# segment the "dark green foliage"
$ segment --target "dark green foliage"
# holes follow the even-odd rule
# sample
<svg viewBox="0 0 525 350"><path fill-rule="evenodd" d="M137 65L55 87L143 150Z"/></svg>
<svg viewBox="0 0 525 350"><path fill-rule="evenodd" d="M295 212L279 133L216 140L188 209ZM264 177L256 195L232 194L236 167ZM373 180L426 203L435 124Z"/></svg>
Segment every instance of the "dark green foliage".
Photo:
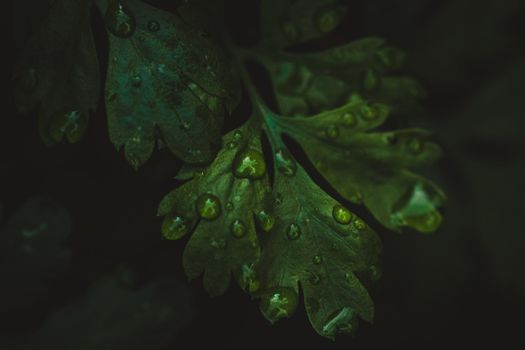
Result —
<svg viewBox="0 0 525 350"><path fill-rule="evenodd" d="M366 206L381 224L395 231L407 226L424 233L435 231L441 222L440 206L446 198L438 187L412 171L436 160L440 154L439 146L429 141L429 132L419 129L376 131L391 113L400 113L414 105L423 92L414 80L393 74L402 64L405 55L378 38L367 38L329 48L320 52L297 53L296 46L321 38L336 29L347 10L336 1L292 1L264 0L261 9L261 42L250 49L237 47L228 37L220 13L220 2L195 1L179 5L175 15L135 0L100 0L94 1L106 24L110 47L105 96L110 138L118 149L124 147L126 159L136 168L148 161L155 146L164 146L186 163L176 178L188 181L168 194L161 202L158 215L165 216L161 231L166 239L175 240L191 234L183 256L184 267L190 279L203 275L204 286L211 295L224 294L233 276L240 286L260 301L261 312L272 322L291 316L297 306L301 287L310 322L320 335L333 339L337 333L354 333L358 318L371 322L374 314L373 303L362 280L379 278L380 240L367 223L346 208L313 181L283 140L285 134L297 142L319 172L345 200ZM259 95L244 62L248 60L258 61L268 72L277 101L277 110L272 111ZM239 79L246 89L254 112L242 126L222 136L221 129L224 121L236 107L240 94ZM71 142L77 139L75 132L85 127L85 123L70 128L69 117L57 124L50 123L50 133L57 142L64 134ZM92 104L79 103L67 110L78 111L74 116L85 116ZM93 91L75 90L73 86L65 91L89 99ZM86 2L70 3L72 14L86 8ZM263 151L261 136L264 131L272 151ZM53 100L40 97L43 108L55 108ZM94 75L86 86L98 86ZM83 67L69 62L76 70ZM82 26L80 33L90 32ZM60 23L59 15L51 17ZM268 158L275 169L269 169Z"/></svg>

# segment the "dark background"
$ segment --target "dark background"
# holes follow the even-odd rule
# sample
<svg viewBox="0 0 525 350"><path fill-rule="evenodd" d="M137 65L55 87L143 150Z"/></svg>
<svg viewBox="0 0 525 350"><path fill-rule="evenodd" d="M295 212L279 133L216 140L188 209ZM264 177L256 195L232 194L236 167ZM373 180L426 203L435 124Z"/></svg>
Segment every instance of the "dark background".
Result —
<svg viewBox="0 0 525 350"><path fill-rule="evenodd" d="M40 141L35 114L17 116L10 92L0 127L0 221L3 225L23 203L38 195L52 198L69 212L74 226L63 246L70 256L65 269L43 269L53 277L43 289L34 287L42 283L31 268L20 269L18 279L0 277L0 349L167 349L211 346L219 348L271 348L280 346L366 349L429 348L454 348L490 345L502 347L516 341L522 344L525 304L525 231L522 223L525 216L525 178L523 98L525 75L525 3L517 0L482 1L470 0L348 0L349 12L339 32L348 39L377 35L410 54L405 71L420 80L429 92L424 104L425 112L415 123L433 130L446 155L429 174L443 186L448 196L443 227L433 235L402 234L380 231L384 244L382 280L370 290L377 306L374 325L362 324L356 337L339 336L335 343L319 337L309 325L303 307L291 319L272 326L261 315L255 303L235 285L223 296L212 299L205 294L200 280L187 282L180 264L184 242L162 241L159 232L160 220L154 216L161 197L178 184L172 178L180 165L168 152L158 152L136 173L110 143L102 104L93 118L86 136L79 144L48 148ZM256 11L254 7L237 0L229 9L236 37L249 42L255 36ZM100 19L94 19L96 38L102 60L107 49ZM238 124L248 108L243 104L225 128ZM150 287L160 280L174 281L167 287ZM8 51L11 70L15 58L13 46ZM157 300L159 305L145 307L144 300ZM158 319L158 312L171 310L166 317ZM170 1L151 1L167 8ZM130 322L129 312L137 312L138 318ZM103 346L89 347L87 339ZM99 308L95 321L90 313ZM22 294L16 289L22 279ZM17 264L8 267L17 273Z"/></svg>

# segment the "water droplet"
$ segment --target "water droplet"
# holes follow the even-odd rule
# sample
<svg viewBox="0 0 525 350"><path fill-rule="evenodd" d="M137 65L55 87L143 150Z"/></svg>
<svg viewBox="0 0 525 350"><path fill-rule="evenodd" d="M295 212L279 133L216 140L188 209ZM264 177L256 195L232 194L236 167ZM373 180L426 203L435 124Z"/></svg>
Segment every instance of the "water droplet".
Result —
<svg viewBox="0 0 525 350"><path fill-rule="evenodd" d="M133 15L125 5L119 0L110 0L105 14L105 19L106 25L110 32L116 36L122 38L127 38L133 35L135 31L136 27L136 23L135 19Z"/></svg>
<svg viewBox="0 0 525 350"><path fill-rule="evenodd" d="M325 130L325 134L326 138L330 139L334 139L338 137L339 135L339 128L335 125L329 125Z"/></svg>
<svg viewBox="0 0 525 350"><path fill-rule="evenodd" d="M260 226L263 231L268 232L272 229L275 223L275 218L272 214L265 212L267 211L262 210L257 214L257 218Z"/></svg>
<svg viewBox="0 0 525 350"><path fill-rule="evenodd" d="M232 211L234 208L234 206L232 202L227 202L225 206L225 209L228 211Z"/></svg>
<svg viewBox="0 0 525 350"><path fill-rule="evenodd" d="M313 285L319 285L321 282L321 278L318 274L313 272L309 272L308 281Z"/></svg>
<svg viewBox="0 0 525 350"><path fill-rule="evenodd" d="M420 139L414 138L408 144L408 149L412 154L416 155L420 153L423 149L423 143Z"/></svg>
<svg viewBox="0 0 525 350"><path fill-rule="evenodd" d="M321 264L323 262L323 258L319 255L315 255L312 260L313 263L317 265Z"/></svg>
<svg viewBox="0 0 525 350"><path fill-rule="evenodd" d="M359 218L355 218L353 221L353 225L356 229L360 231L365 229L366 227L366 226L365 222L361 219Z"/></svg>
<svg viewBox="0 0 525 350"><path fill-rule="evenodd" d="M147 29L151 32L156 32L160 30L160 23L158 21L154 20L150 20L147 25Z"/></svg>
<svg viewBox="0 0 525 350"><path fill-rule="evenodd" d="M321 33L325 33L329 32L333 30L340 24L341 16L341 12L336 9L332 8L324 8L316 14L314 21L316 27Z"/></svg>
<svg viewBox="0 0 525 350"><path fill-rule="evenodd" d="M277 290L264 294L262 298L260 308L263 314L272 324L285 317L290 317L296 309L298 301L297 293L291 288L280 288Z"/></svg>
<svg viewBox="0 0 525 350"><path fill-rule="evenodd" d="M258 151L254 150L246 150L237 155L233 163L234 174L236 177L243 178L256 179L261 178L265 174L266 170L266 165L264 160L264 156Z"/></svg>
<svg viewBox="0 0 525 350"><path fill-rule="evenodd" d="M332 339L336 333L351 333L355 331L357 324L357 320L354 311L349 307L344 307L329 317L322 330L322 334Z"/></svg>
<svg viewBox="0 0 525 350"><path fill-rule="evenodd" d="M366 120L370 121L375 120L378 116L377 110L374 107L366 105L361 108L361 115L364 120Z"/></svg>
<svg viewBox="0 0 525 350"><path fill-rule="evenodd" d="M347 111L348 112L344 112L341 116L341 121L344 126L349 127L354 127L357 123L357 119L354 113Z"/></svg>
<svg viewBox="0 0 525 350"><path fill-rule="evenodd" d="M335 221L341 224L345 225L350 223L353 217L352 213L346 208L343 206L338 204L333 206L332 215Z"/></svg>
<svg viewBox="0 0 525 350"><path fill-rule="evenodd" d="M293 223L289 225L286 232L288 239L292 240L296 240L300 237L302 232L301 231L300 227L297 224Z"/></svg>
<svg viewBox="0 0 525 350"><path fill-rule="evenodd" d="M292 41L296 41L300 36L300 31L298 27L291 21L287 21L282 24L281 29L284 36L287 40Z"/></svg>
<svg viewBox="0 0 525 350"><path fill-rule="evenodd" d="M210 245L215 248L222 249L226 248L227 244L226 240L224 239L212 239Z"/></svg>
<svg viewBox="0 0 525 350"><path fill-rule="evenodd" d="M231 232L233 236L237 238L241 238L244 237L247 231L247 228L243 221L237 219L237 220L234 221L231 226Z"/></svg>
<svg viewBox="0 0 525 350"><path fill-rule="evenodd" d="M243 135L242 133L243 132L239 130L235 130L233 134L233 140L235 141L239 141L241 140Z"/></svg>
<svg viewBox="0 0 525 350"><path fill-rule="evenodd" d="M211 220L215 219L220 216L221 212L222 212L221 205L219 198L214 195L209 193L205 193L198 198L196 202L196 206L197 212L202 219Z"/></svg>
<svg viewBox="0 0 525 350"><path fill-rule="evenodd" d="M275 160L277 169L283 174L287 176L294 176L297 170L297 166L295 161L287 150L283 149L278 149L275 154Z"/></svg>
<svg viewBox="0 0 525 350"><path fill-rule="evenodd" d="M175 240L179 239L188 233L190 227L186 219L180 216L176 215L167 215L163 221L161 229L162 234L165 239L170 240Z"/></svg>
<svg viewBox="0 0 525 350"><path fill-rule="evenodd" d="M237 142L233 141L229 141L231 142L227 142L226 147L231 150L231 149L235 149L237 146Z"/></svg>

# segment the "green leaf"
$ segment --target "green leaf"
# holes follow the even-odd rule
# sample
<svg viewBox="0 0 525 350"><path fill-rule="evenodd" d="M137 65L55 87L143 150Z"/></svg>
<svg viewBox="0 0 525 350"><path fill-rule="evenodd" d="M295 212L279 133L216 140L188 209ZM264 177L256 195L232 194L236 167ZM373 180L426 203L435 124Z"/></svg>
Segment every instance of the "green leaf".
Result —
<svg viewBox="0 0 525 350"><path fill-rule="evenodd" d="M399 50L389 46L380 38L370 37L334 47L319 52L298 54L261 51L256 57L266 68L271 76L281 114L290 116L299 115L303 116L321 112L341 105L347 102L353 94L358 93L376 102L386 103L396 110L411 104L423 95L422 87L410 78L386 75L392 71L398 69L404 60L405 54Z"/></svg>
<svg viewBox="0 0 525 350"><path fill-rule="evenodd" d="M261 311L272 323L283 317L290 317L297 303L299 283L303 291L304 301L310 322L318 333L332 339L336 333L353 333L357 326L357 316L371 323L375 309L372 300L356 274L367 275L374 279L378 277L378 255L381 249L381 243L375 233L358 217L328 195L311 180L301 166L297 166L296 173L292 176L277 176L273 190L274 196L281 199L275 209L276 219L274 227L264 241L261 259L256 268L261 277Z"/></svg>
<svg viewBox="0 0 525 350"><path fill-rule="evenodd" d="M249 291L256 289L256 285L251 279L251 265L259 258L260 248L256 232L256 224L254 215L268 212L269 185L262 153L258 126L248 122L242 127L227 134L223 139L224 147L210 166L200 173L196 173L191 180L166 195L160 204L158 214L165 216L162 226L162 233L166 239L178 239L194 230L184 252L183 262L187 275L191 278L195 278L204 273L204 287L212 295L222 294L228 287L232 271L241 286Z"/></svg>
<svg viewBox="0 0 525 350"><path fill-rule="evenodd" d="M414 173L410 170L433 163L442 153L437 145L429 141L429 133L420 129L407 129L388 132L370 132L369 130L382 124L390 111L387 106L382 104L371 104L356 95L349 103L342 107L309 117L283 118L275 118L276 123L280 124L283 130L299 142L316 168L337 191L345 198L356 203L363 203L383 225L391 229L397 230L404 226L409 226L421 232L433 232L441 224L441 215L437 209L443 204L445 197L441 190L430 181Z"/></svg>
<svg viewBox="0 0 525 350"><path fill-rule="evenodd" d="M78 141L86 130L89 114L97 106L100 86L99 67L90 25L89 6L86 0L58 0L49 2L43 19L36 24L27 22L36 20L27 15L27 9L17 11L22 15L17 20L35 28L20 52L14 72L16 104L22 113L38 107L39 113L39 127L41 136L48 145L61 141L64 137L71 143Z"/></svg>
<svg viewBox="0 0 525 350"><path fill-rule="evenodd" d="M221 129L225 114L232 111L239 99L238 81L224 54L210 38L206 37L205 32L178 17L135 0L121 1L104 1L108 6L100 5L104 14L110 42L110 54L106 90L106 105L111 140L118 149L124 146L126 158L136 168L143 164L152 154L156 140L160 140L177 156L187 163L208 163L212 161L221 145Z"/></svg>

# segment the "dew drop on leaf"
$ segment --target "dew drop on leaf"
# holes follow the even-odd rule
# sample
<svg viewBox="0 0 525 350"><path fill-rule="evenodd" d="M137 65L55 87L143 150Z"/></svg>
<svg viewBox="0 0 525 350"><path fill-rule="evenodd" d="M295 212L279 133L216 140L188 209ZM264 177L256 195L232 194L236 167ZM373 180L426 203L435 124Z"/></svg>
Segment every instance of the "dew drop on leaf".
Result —
<svg viewBox="0 0 525 350"><path fill-rule="evenodd" d="M293 240L297 240L301 235L301 230L299 226L297 224L293 223L289 225L286 232L288 239Z"/></svg>
<svg viewBox="0 0 525 350"><path fill-rule="evenodd" d="M330 139L334 139L338 137L339 135L339 128L335 125L329 125L325 130L325 134L326 138Z"/></svg>
<svg viewBox="0 0 525 350"><path fill-rule="evenodd" d="M176 240L182 237L189 232L189 226L187 220L180 216L176 215L169 215L165 217L165 218L162 224L161 230L164 238L168 240Z"/></svg>
<svg viewBox="0 0 525 350"><path fill-rule="evenodd" d="M413 138L408 144L408 149L412 154L416 155L420 153L423 149L423 144L421 140L416 138Z"/></svg>
<svg viewBox="0 0 525 350"><path fill-rule="evenodd" d="M231 232L233 236L237 238L241 238L245 236L247 231L247 228L243 221L236 219L231 225Z"/></svg>
<svg viewBox="0 0 525 350"><path fill-rule="evenodd" d="M315 255L312 259L312 262L317 265L321 264L323 262L323 258L319 255Z"/></svg>
<svg viewBox="0 0 525 350"><path fill-rule="evenodd" d="M349 127L354 127L357 123L357 119L354 113L347 111L348 112L344 112L341 116L341 121L344 126Z"/></svg>
<svg viewBox="0 0 525 350"><path fill-rule="evenodd" d="M106 11L105 18L106 25L110 32L116 36L122 38L127 38L133 35L135 31L136 27L136 23L135 19L133 15L125 5L119 0L110 0Z"/></svg>
<svg viewBox="0 0 525 350"><path fill-rule="evenodd" d="M290 317L293 313L297 307L298 297L296 292L291 288L281 288L281 289L272 293L268 294L264 296L261 302L261 310L264 315L272 324L276 322L285 317Z"/></svg>
<svg viewBox="0 0 525 350"><path fill-rule="evenodd" d="M232 211L234 208L234 206L232 202L227 202L225 206L225 209L228 211Z"/></svg>
<svg viewBox="0 0 525 350"><path fill-rule="evenodd" d="M147 25L147 29L151 32L156 32L160 30L160 26L159 22L154 20L150 20Z"/></svg>
<svg viewBox="0 0 525 350"><path fill-rule="evenodd" d="M243 135L242 133L243 132L239 130L235 130L233 134L233 140L235 141L239 141L241 140Z"/></svg>
<svg viewBox="0 0 525 350"><path fill-rule="evenodd" d="M235 176L239 178L243 178L256 179L261 178L265 174L266 170L266 165L264 160L264 156L258 151L254 150L247 150L240 153L235 159L233 163L233 171Z"/></svg>
<svg viewBox="0 0 525 350"><path fill-rule="evenodd" d="M315 19L315 25L318 30L322 33L326 33L331 31L335 29L339 25L341 18L341 13L333 8L324 8L316 14Z"/></svg>
<svg viewBox="0 0 525 350"><path fill-rule="evenodd" d="M257 218L260 226L263 231L268 232L272 229L275 223L275 217L271 214L263 210L257 214Z"/></svg>
<svg viewBox="0 0 525 350"><path fill-rule="evenodd" d="M376 109L373 107L368 105L361 107L361 115L363 119L370 121L375 119L378 117L378 113Z"/></svg>
<svg viewBox="0 0 525 350"><path fill-rule="evenodd" d="M295 160L291 156L287 150L283 149L278 149L275 154L275 160L277 169L283 174L287 176L294 176L297 170L297 166Z"/></svg>
<svg viewBox="0 0 525 350"><path fill-rule="evenodd" d="M350 223L353 217L352 213L346 208L343 206L338 204L333 206L332 215L335 221L341 224L345 225Z"/></svg>
<svg viewBox="0 0 525 350"><path fill-rule="evenodd" d="M231 150L231 149L235 149L237 146L237 142L233 141L229 141L228 143L227 141L226 147Z"/></svg>
<svg viewBox="0 0 525 350"><path fill-rule="evenodd" d="M354 228L360 231L365 229L366 228L366 224L365 223L362 219L358 218L354 218L356 219L353 222L353 224Z"/></svg>
<svg viewBox="0 0 525 350"><path fill-rule="evenodd" d="M210 220L217 219L215 218L219 217L222 211L221 204L219 198L214 195L209 193L205 193L205 194L200 195L196 202L196 207L198 215L203 219Z"/></svg>

